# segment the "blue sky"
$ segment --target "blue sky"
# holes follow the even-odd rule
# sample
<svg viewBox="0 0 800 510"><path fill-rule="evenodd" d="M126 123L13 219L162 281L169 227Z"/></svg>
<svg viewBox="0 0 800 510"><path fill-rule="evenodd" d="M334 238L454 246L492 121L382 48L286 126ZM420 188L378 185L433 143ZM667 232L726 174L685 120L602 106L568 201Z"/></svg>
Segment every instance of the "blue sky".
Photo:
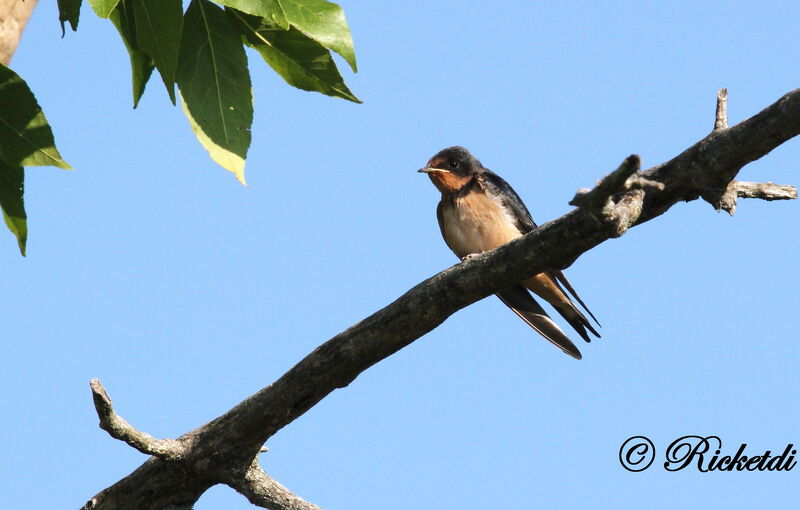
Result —
<svg viewBox="0 0 800 510"><path fill-rule="evenodd" d="M79 30L61 39L54 2L40 2L11 65L33 88L55 131L58 148L75 171L35 168L27 170L28 258L21 258L10 233L0 235L5 281L0 298L4 352L0 384L6 416L1 425L5 508L75 508L140 465L146 457L98 429L87 381L100 377L124 419L155 437L175 437L217 416L282 374L320 343L390 302L418 282L456 262L440 237L435 217L437 190L415 170L442 147L462 144L514 186L540 224L570 210L569 199L635 152L651 167L677 154L711 130L717 89L728 87L731 124L759 111L797 86L797 2L574 2L564 5L523 2L342 2L354 36L360 73L342 72L363 106L291 89L251 52L255 117L245 188L209 159L157 79L151 81L137 111L132 111L128 57L113 28L84 5ZM798 202L741 201L733 219L696 200L583 255L566 273L602 324L603 339L580 347L585 358L579 363L556 350L492 297L460 311L435 330L334 393L270 440L261 461L266 471L303 497L327 509L554 508L630 508L787 507L796 501L800 467L791 472L699 473L695 468L669 474L657 462L644 473L628 473L617 462L619 446L631 435L651 437L662 462L665 445L684 434L718 435L730 455L744 442L752 455L798 443L798 270L800 219ZM793 140L742 171L739 179L797 184L800 142ZM205 493L197 510L252 508L245 499L221 485Z"/></svg>

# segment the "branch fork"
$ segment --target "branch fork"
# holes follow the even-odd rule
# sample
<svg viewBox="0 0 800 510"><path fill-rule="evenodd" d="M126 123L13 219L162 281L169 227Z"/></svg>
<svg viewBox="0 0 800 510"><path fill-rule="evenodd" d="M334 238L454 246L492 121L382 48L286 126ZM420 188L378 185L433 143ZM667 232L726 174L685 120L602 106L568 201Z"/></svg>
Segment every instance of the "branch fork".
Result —
<svg viewBox="0 0 800 510"><path fill-rule="evenodd" d="M116 413L110 398L100 380L95 378L90 383L94 404L100 421L99 426L113 437L126 443L141 452L166 461L191 460L192 449L191 442L171 439L158 439L136 429ZM241 477L234 469L227 473L225 483L244 495L250 502L257 506L274 510L320 510L319 507L300 498L271 477L261 469L258 461L256 457ZM83 510L95 509L102 502L101 493L84 505ZM260 447L259 454L267 451L267 447ZM196 461L206 463L205 458Z"/></svg>
<svg viewBox="0 0 800 510"><path fill-rule="evenodd" d="M642 162L638 155L631 155L623 161L618 168L598 181L593 189L580 189L569 203L586 211L609 227L613 237L619 237L638 220L646 190L663 190L665 186L660 182L646 178L639 171Z"/></svg>
<svg viewBox="0 0 800 510"><path fill-rule="evenodd" d="M640 161L638 156L632 154L617 169L597 182L595 188L590 190L586 188L579 189L569 203L586 211L612 229L612 237L619 237L630 227L638 222L642 204L646 191L664 191L666 184L649 178L639 171ZM771 183L757 183L731 180L722 186L715 186L701 190L699 195L717 210L724 210L733 216L739 198L755 198L769 201L797 199L798 195L796 187ZM714 127L711 134L716 135L728 129L727 106L728 90L724 88L718 91L716 106ZM651 170L647 174L656 173Z"/></svg>

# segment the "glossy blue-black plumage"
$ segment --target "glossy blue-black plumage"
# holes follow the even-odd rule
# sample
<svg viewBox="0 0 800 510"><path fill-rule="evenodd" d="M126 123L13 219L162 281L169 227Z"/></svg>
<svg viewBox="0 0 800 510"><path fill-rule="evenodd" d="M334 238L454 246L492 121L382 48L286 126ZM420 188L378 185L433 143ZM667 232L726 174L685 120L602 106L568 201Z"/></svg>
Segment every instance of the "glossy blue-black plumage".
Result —
<svg viewBox="0 0 800 510"><path fill-rule="evenodd" d="M483 166L479 160L462 147L450 147L439 152L430 159L429 167L440 168L464 178L470 177L462 188L443 195L436 212L443 238L445 233L444 219L442 213L442 202L477 191L485 193L500 201L513 220L518 231L523 235L538 227L524 203L515 191L503 178ZM497 296L522 319L543 336L559 347L566 353L578 359L582 358L580 352L534 299L530 292L522 284L498 292ZM569 301L570 314L565 313L561 308L555 308L580 335L585 341L590 342L587 329L596 336L600 336L576 306ZM561 271L553 270L544 272L558 287L572 295L597 324L596 319Z"/></svg>

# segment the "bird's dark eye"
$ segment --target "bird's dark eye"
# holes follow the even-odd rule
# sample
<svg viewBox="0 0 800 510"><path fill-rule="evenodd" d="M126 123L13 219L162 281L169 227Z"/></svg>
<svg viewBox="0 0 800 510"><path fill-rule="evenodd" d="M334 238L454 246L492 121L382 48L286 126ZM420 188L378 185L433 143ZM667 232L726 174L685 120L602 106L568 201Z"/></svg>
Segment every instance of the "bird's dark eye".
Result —
<svg viewBox="0 0 800 510"><path fill-rule="evenodd" d="M449 163L450 168L454 169L458 168L459 164L460 163L456 160L450 160Z"/></svg>

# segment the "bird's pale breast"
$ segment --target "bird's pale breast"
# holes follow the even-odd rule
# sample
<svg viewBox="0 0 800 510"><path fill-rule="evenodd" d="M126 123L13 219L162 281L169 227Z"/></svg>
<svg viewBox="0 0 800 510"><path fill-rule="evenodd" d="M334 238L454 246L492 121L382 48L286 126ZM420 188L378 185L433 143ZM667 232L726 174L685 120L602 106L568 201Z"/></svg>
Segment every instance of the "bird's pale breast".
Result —
<svg viewBox="0 0 800 510"><path fill-rule="evenodd" d="M517 229L514 218L500 202L481 191L474 191L443 204L442 212L443 228L445 239L449 247L460 257L475 253L487 251L502 245L520 236L521 232Z"/></svg>

